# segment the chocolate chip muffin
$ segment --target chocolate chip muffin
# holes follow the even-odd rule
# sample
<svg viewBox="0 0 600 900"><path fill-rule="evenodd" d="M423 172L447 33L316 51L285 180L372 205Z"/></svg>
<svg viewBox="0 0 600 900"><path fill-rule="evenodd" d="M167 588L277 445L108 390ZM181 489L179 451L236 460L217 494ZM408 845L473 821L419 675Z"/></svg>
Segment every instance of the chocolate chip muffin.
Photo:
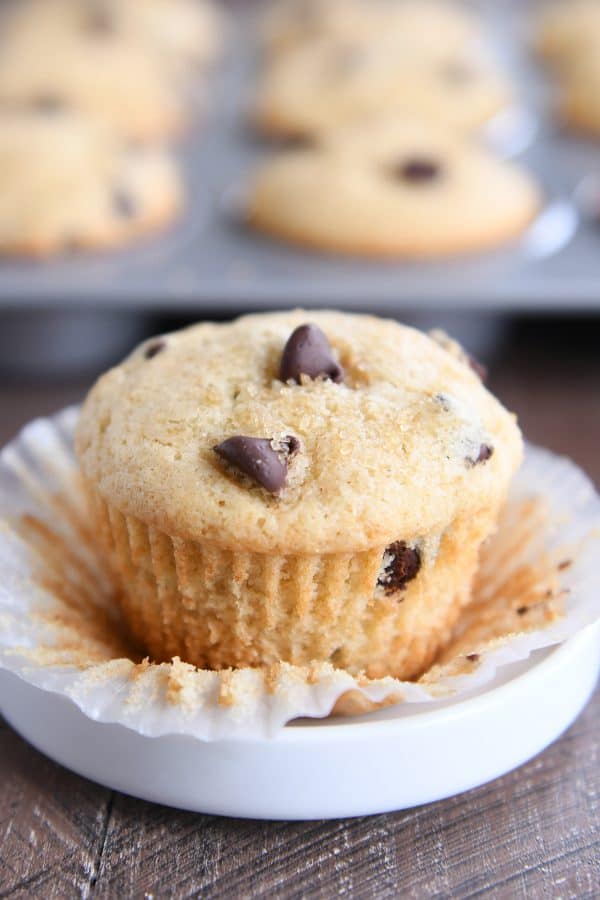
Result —
<svg viewBox="0 0 600 900"><path fill-rule="evenodd" d="M463 7L445 0L405 0L391 3L387 0L283 0L273 0L267 8L262 27L263 46L269 55L281 55L324 38L337 42L358 41L364 44L376 44L384 40L392 40L400 53L415 49L422 57L433 58L450 50L455 52L468 51L469 47L480 39L480 29L476 18L471 16Z"/></svg>
<svg viewBox="0 0 600 900"><path fill-rule="evenodd" d="M431 60L413 48L400 51L392 40L370 45L321 41L304 45L271 63L262 74L254 107L254 119L260 130L278 137L318 137L340 127L358 123L367 134L373 118L387 116L400 120L413 117L432 122L463 134L477 133L490 120L514 101L513 89L506 76L481 54L458 54L450 52Z"/></svg>
<svg viewBox="0 0 600 900"><path fill-rule="evenodd" d="M21 0L11 6L3 21L4 37L17 41L36 33L53 43L60 40L103 41L116 37L125 39L134 47L158 52L168 61L176 64L193 65L212 62L217 53L220 40L220 16L208 0L144 0L136 2L124 2L120 0L41 0Z"/></svg>
<svg viewBox="0 0 600 900"><path fill-rule="evenodd" d="M383 119L370 122L368 129L354 126L335 131L317 145L279 152L260 166L250 180L246 203L246 224L270 237L323 252L359 256L415 259L440 257L487 250L517 239L534 220L542 204L542 193L536 182L524 168L514 162L498 159L487 148L426 122Z"/></svg>
<svg viewBox="0 0 600 900"><path fill-rule="evenodd" d="M121 605L133 636L156 661L176 656L203 668L265 666L282 660L299 666L326 660L351 672L414 678L422 673L447 641L462 607L468 603L480 546L493 530L512 475L520 461L522 444L514 418L490 395L467 362L419 332L390 321L336 312L295 312L247 316L229 324L202 324L144 344L125 361L102 377L85 400L75 442L97 530L120 587Z"/></svg>
<svg viewBox="0 0 600 900"><path fill-rule="evenodd" d="M174 160L163 148L151 146L132 146L98 123L64 110L49 97L39 99L32 108L3 109L0 113L0 255L48 256L77 249L98 249L122 245L163 228L176 219L183 205L183 190Z"/></svg>
<svg viewBox="0 0 600 900"><path fill-rule="evenodd" d="M5 108L34 107L43 102L101 122L123 138L133 143L162 140L179 134L184 128L187 116L180 78L158 53L138 45L124 36L111 32L91 32L86 36L56 34L49 26L45 28L37 24L34 15L29 26L3 34L2 52L0 56L0 107Z"/></svg>
<svg viewBox="0 0 600 900"><path fill-rule="evenodd" d="M538 53L551 63L560 68L576 63L583 57L596 58L600 41L600 4L595 0L554 0L554 2L542 4L540 8L534 42Z"/></svg>

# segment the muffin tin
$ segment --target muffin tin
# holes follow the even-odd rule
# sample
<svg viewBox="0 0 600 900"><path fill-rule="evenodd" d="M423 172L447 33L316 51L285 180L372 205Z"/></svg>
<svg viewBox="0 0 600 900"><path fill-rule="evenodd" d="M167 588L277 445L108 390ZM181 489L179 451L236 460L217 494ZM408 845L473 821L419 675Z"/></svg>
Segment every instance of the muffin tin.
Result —
<svg viewBox="0 0 600 900"><path fill-rule="evenodd" d="M536 63L526 45L531 7L514 0L487 0L476 5L521 90L522 104L513 123L497 121L490 138L500 152L517 157L537 174L545 188L548 204L533 227L517 242L498 251L426 263L368 261L309 253L253 233L243 225L243 186L254 165L272 149L247 126L247 110L255 89L258 43L253 37L260 12L260 2L229 2L230 26L224 57L211 79L209 111L200 111L178 153L183 164L188 194L187 214L172 231L122 251L65 257L51 261L3 260L0 264L0 307L151 309L159 310L269 308L293 303L364 308L366 302L384 312L405 309L460 310L504 310L597 309L600 305L600 168L597 144L560 131L548 111L550 78Z"/></svg>

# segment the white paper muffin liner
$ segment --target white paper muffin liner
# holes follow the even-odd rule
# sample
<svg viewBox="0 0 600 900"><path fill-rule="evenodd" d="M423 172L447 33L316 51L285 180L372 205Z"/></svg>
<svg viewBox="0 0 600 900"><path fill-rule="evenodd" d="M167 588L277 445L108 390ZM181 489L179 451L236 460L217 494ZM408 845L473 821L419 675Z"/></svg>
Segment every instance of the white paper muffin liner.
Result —
<svg viewBox="0 0 600 900"><path fill-rule="evenodd" d="M600 499L590 481L572 462L528 445L524 464L516 477L497 533L485 548L473 602L462 617L453 642L435 666L417 682L355 677L326 663L300 668L283 663L265 670L198 671L177 659L170 663L153 664L131 649L120 633L119 614L110 579L95 548L94 535L90 533L71 439L79 410L73 406L48 419L35 420L0 454L0 666L39 688L68 696L90 719L120 724L148 736L179 733L205 740L274 736L288 721L300 717L323 717L333 712L358 712L389 703L425 703L445 697L461 697L490 683L501 668L528 657L534 650L557 644L600 619Z"/></svg>

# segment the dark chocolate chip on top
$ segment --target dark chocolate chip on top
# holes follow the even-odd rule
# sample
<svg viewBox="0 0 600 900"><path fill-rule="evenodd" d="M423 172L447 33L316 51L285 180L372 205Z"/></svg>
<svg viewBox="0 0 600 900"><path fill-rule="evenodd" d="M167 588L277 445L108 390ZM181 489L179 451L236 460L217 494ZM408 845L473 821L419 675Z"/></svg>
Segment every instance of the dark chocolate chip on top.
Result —
<svg viewBox="0 0 600 900"><path fill-rule="evenodd" d="M471 369L475 372L482 382L486 381L488 377L488 370L486 366L470 354L467 354L467 362Z"/></svg>
<svg viewBox="0 0 600 900"><path fill-rule="evenodd" d="M313 324L306 324L296 328L287 341L281 358L279 376L282 381L286 382L293 380L300 384L302 374L312 379L322 377L338 383L342 382L344 377L343 370L334 358L327 338L320 328Z"/></svg>
<svg viewBox="0 0 600 900"><path fill-rule="evenodd" d="M490 445L483 443L485 444L481 444L478 456L475 463L481 463L486 461L490 459L494 452L494 448Z"/></svg>
<svg viewBox="0 0 600 900"><path fill-rule="evenodd" d="M294 436L289 435L278 441L271 439L237 435L227 439L213 448L217 455L240 472L250 478L270 493L277 493L283 489L286 483L289 459L299 451L300 443Z"/></svg>
<svg viewBox="0 0 600 900"><path fill-rule="evenodd" d="M277 140L277 146L282 150L293 152L297 151L313 149L316 143L314 136L298 132L296 133L291 133Z"/></svg>
<svg viewBox="0 0 600 900"><path fill-rule="evenodd" d="M421 567L421 556L418 548L410 547L403 541L396 541L387 547L384 556L384 564L377 580L377 585L382 588L385 594L389 595L405 589L406 585L416 577Z"/></svg>
<svg viewBox="0 0 600 900"><path fill-rule="evenodd" d="M300 441L294 435L287 435L276 442L278 452L283 452L288 459L290 459L300 451Z"/></svg>
<svg viewBox="0 0 600 900"><path fill-rule="evenodd" d="M424 156L415 156L413 157L401 160L390 167L390 171L393 177L404 182L417 184L431 182L436 180L442 175L442 165L435 159Z"/></svg>
<svg viewBox="0 0 600 900"><path fill-rule="evenodd" d="M48 93L46 94L40 94L33 96L27 107L36 112L40 112L46 114L53 114L65 109L65 102L60 96Z"/></svg>
<svg viewBox="0 0 600 900"><path fill-rule="evenodd" d="M494 452L494 447L485 443L481 443L478 453L476 457L466 457L466 463L469 468L486 462L491 458Z"/></svg>
<svg viewBox="0 0 600 900"><path fill-rule="evenodd" d="M452 402L451 398L447 395L443 393L439 393L433 396L433 400L437 407L441 409L445 412L450 412L452 409Z"/></svg>
<svg viewBox="0 0 600 900"><path fill-rule="evenodd" d="M107 8L97 0L91 3L87 14L86 27L89 34L100 37L105 36L112 36L115 32L115 22L113 17Z"/></svg>
<svg viewBox="0 0 600 900"><path fill-rule="evenodd" d="M161 352L166 349L167 344L165 340L161 338L154 340L147 344L144 350L144 359L151 359Z"/></svg>
<svg viewBox="0 0 600 900"><path fill-rule="evenodd" d="M302 27L312 27L318 23L320 14L320 8L318 3L313 0L301 0L303 1L294 5L294 14L297 24Z"/></svg>
<svg viewBox="0 0 600 900"><path fill-rule="evenodd" d="M137 214L137 204L130 192L122 188L118 188L114 190L112 200L114 209L118 216L125 219L132 218Z"/></svg>

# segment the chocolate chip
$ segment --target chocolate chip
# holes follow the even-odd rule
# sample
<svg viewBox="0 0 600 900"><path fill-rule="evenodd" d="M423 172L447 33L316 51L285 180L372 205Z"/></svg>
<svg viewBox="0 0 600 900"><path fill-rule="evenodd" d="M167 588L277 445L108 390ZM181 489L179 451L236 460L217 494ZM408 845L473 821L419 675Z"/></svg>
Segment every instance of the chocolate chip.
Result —
<svg viewBox="0 0 600 900"><path fill-rule="evenodd" d="M41 94L33 97L28 104L29 108L35 111L48 114L52 114L64 109L65 105L64 101L59 96L51 94Z"/></svg>
<svg viewBox="0 0 600 900"><path fill-rule="evenodd" d="M486 366L480 362L474 357L467 353L467 360L468 364L472 370L476 373L482 382L486 382L488 377L488 370Z"/></svg>
<svg viewBox="0 0 600 900"><path fill-rule="evenodd" d="M476 653L471 653L466 656L466 659L471 662L476 662L480 659L480 655Z"/></svg>
<svg viewBox="0 0 600 900"><path fill-rule="evenodd" d="M441 173L441 167L437 161L424 157L415 157L410 159L401 161L391 167L391 172L394 177L401 180L416 183L427 182L437 179Z"/></svg>
<svg viewBox="0 0 600 900"><path fill-rule="evenodd" d="M485 462L491 458L495 449L491 446L483 443L480 447L479 453L477 458L475 461L476 464Z"/></svg>
<svg viewBox="0 0 600 900"><path fill-rule="evenodd" d="M113 197L113 207L117 214L123 218L131 218L135 216L137 211L137 206L135 201L129 192L121 188L114 190Z"/></svg>
<svg viewBox="0 0 600 900"><path fill-rule="evenodd" d="M304 1L295 5L295 16L297 24L303 28L315 27L320 20L321 12L319 5L315 0L302 0Z"/></svg>
<svg viewBox="0 0 600 900"><path fill-rule="evenodd" d="M153 341L146 346L144 353L144 359L151 359L161 352L165 349L167 345L165 339L158 339Z"/></svg>
<svg viewBox="0 0 600 900"><path fill-rule="evenodd" d="M442 393L437 393L433 398L434 402L445 412L450 412L452 408L452 404L450 398L446 395Z"/></svg>
<svg viewBox="0 0 600 900"><path fill-rule="evenodd" d="M239 471L255 481L269 492L276 493L285 486L288 468L288 460L299 450L300 444L297 438L290 435L284 437L281 441L237 435L226 440L213 448L216 454Z"/></svg>
<svg viewBox="0 0 600 900"><path fill-rule="evenodd" d="M472 68L459 61L454 61L443 66L441 70L442 77L446 80L457 85L463 84L471 80L474 76L474 72Z"/></svg>
<svg viewBox="0 0 600 900"><path fill-rule="evenodd" d="M391 544L384 553L384 564L376 584L382 588L387 595L403 590L409 582L415 578L421 567L421 557L418 549L409 547L404 541L398 541Z"/></svg>
<svg viewBox="0 0 600 900"><path fill-rule="evenodd" d="M528 607L526 606L522 606L516 609L516 611L519 616L521 616L525 615L528 611Z"/></svg>
<svg viewBox="0 0 600 900"><path fill-rule="evenodd" d="M292 152L296 151L312 149L315 147L315 140L313 136L307 134L297 133L291 133L277 141L277 144L280 149Z"/></svg>
<svg viewBox="0 0 600 900"><path fill-rule="evenodd" d="M487 444L481 444L476 458L468 457L465 460L469 468L487 461L491 458L494 452L494 448Z"/></svg>
<svg viewBox="0 0 600 900"><path fill-rule="evenodd" d="M115 24L114 19L107 9L97 2L92 5L87 17L87 28L88 32L95 36L106 36L113 35L115 31Z"/></svg>
<svg viewBox="0 0 600 900"><path fill-rule="evenodd" d="M288 459L290 459L298 453L300 449L300 441L295 436L287 435L282 438L278 443L282 448Z"/></svg>
<svg viewBox="0 0 600 900"><path fill-rule="evenodd" d="M343 370L334 358L327 338L318 326L311 324L307 324L296 328L287 341L281 359L279 376L281 380L285 382L293 380L300 384L302 374L314 380L321 376L339 383L343 381L344 375Z"/></svg>
<svg viewBox="0 0 600 900"><path fill-rule="evenodd" d="M570 559L565 559L558 564L558 570L564 570L568 568L572 565L573 561Z"/></svg>

